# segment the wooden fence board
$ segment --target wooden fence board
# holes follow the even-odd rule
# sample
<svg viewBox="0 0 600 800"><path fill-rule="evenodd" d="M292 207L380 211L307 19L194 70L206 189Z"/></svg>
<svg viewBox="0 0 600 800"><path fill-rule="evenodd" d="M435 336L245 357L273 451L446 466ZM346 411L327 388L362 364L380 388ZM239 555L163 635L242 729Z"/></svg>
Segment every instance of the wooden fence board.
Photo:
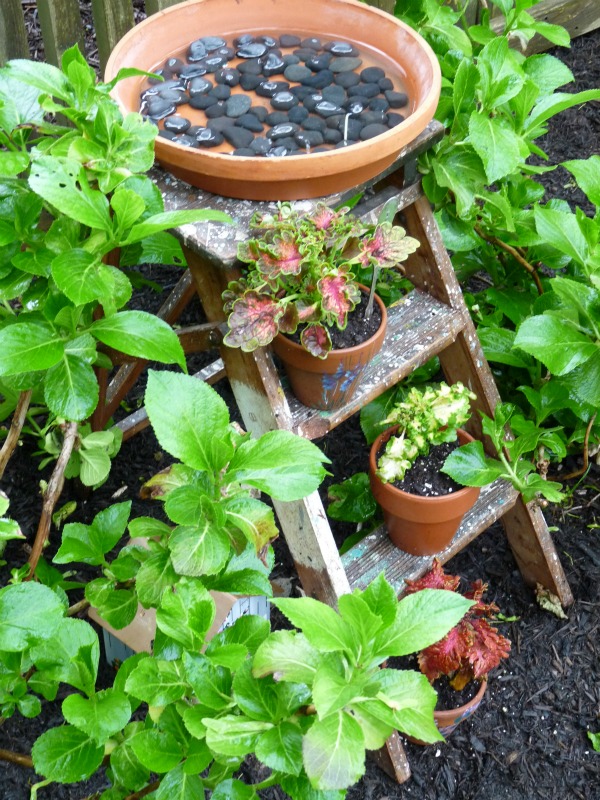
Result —
<svg viewBox="0 0 600 800"><path fill-rule="evenodd" d="M572 39L596 29L600 26L600 2L596 0L543 0L537 5L527 11L536 19L561 26L567 29ZM527 49L527 54L538 53L549 49L554 46L543 37L536 35L529 43ZM502 31L504 18L500 17L491 24L498 31Z"/></svg>
<svg viewBox="0 0 600 800"><path fill-rule="evenodd" d="M92 10L96 34L101 69L103 71L111 51L116 44L134 25L133 7L130 0L92 0Z"/></svg>
<svg viewBox="0 0 600 800"><path fill-rule="evenodd" d="M45 47L45 60L59 67L65 50L77 44L82 52L84 51L84 39L82 22L79 10L79 0L37 0L38 13Z"/></svg>
<svg viewBox="0 0 600 800"><path fill-rule="evenodd" d="M29 53L22 6L20 0L1 0L0 5L0 65L13 58L27 58Z"/></svg>

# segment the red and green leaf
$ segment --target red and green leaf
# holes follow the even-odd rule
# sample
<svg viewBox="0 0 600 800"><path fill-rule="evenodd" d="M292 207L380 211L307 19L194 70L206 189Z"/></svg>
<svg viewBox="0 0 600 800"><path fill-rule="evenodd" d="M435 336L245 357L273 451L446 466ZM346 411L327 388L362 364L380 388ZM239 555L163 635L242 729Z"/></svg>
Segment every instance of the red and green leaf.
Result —
<svg viewBox="0 0 600 800"><path fill-rule="evenodd" d="M428 572L420 578L415 580L406 580L406 593L411 594L417 591L428 588L433 589L442 589L452 591L457 591L460 581L460 577L445 573L441 562L436 558L433 562L432 566Z"/></svg>
<svg viewBox="0 0 600 800"><path fill-rule="evenodd" d="M320 358L325 358L332 347L331 339L327 330L323 325L314 324L308 326L302 331L301 338L301 342L305 349L314 356Z"/></svg>
<svg viewBox="0 0 600 800"><path fill-rule="evenodd" d="M360 298L360 290L346 272L340 270L336 274L323 277L319 280L317 285L322 298L321 305L324 312L333 319L338 328L342 329L346 326L348 313L353 310Z"/></svg>
<svg viewBox="0 0 600 800"><path fill-rule="evenodd" d="M279 330L279 323L286 310L286 306L268 295L261 295L254 291L250 291L234 302L228 320L229 330L224 339L225 344L234 347L239 347L246 352L250 352L271 342Z"/></svg>
<svg viewBox="0 0 600 800"><path fill-rule="evenodd" d="M411 237L406 236L404 229L398 226L393 226L389 223L383 223L375 229L372 235L363 237L360 241L360 263L366 268L369 264L383 268L396 266L407 259L408 255L417 250L419 246L419 242Z"/></svg>

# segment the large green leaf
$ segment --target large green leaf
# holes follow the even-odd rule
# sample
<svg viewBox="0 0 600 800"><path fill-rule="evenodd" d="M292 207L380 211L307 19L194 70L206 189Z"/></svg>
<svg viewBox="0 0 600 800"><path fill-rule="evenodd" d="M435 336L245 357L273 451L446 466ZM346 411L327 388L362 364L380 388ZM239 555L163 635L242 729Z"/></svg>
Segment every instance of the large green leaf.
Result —
<svg viewBox="0 0 600 800"><path fill-rule="evenodd" d="M557 317L546 315L535 315L525 320L520 327L515 338L515 346L531 354L545 365L550 372L556 375L564 375L590 359L597 351L597 345L588 337Z"/></svg>
<svg viewBox="0 0 600 800"><path fill-rule="evenodd" d="M35 87L42 92L47 93L58 98L68 101L70 100L70 85L67 77L60 69L48 63L23 59L13 59L6 66L6 70L9 76L26 85ZM22 121L32 121L26 119Z"/></svg>
<svg viewBox="0 0 600 800"><path fill-rule="evenodd" d="M63 620L65 610L62 602L56 593L46 586L33 582L5 586L0 589L0 618L3 622L0 626L0 651L18 652L41 640L51 638Z"/></svg>
<svg viewBox="0 0 600 800"><path fill-rule="evenodd" d="M523 142L508 122L502 117L490 117L485 114L474 112L471 116L469 122L469 135L474 148L484 164L488 184L513 173L527 154L523 152Z"/></svg>
<svg viewBox="0 0 600 800"><path fill-rule="evenodd" d="M184 765L178 765L166 774L160 784L155 794L156 800L204 800L205 796L204 788L201 778L196 774L187 774L184 769ZM213 791L212 798L215 796Z"/></svg>
<svg viewBox="0 0 600 800"><path fill-rule="evenodd" d="M152 729L142 731L130 740L131 748L140 762L147 768L159 774L165 773L176 767L184 756L180 745L176 738L168 732Z"/></svg>
<svg viewBox="0 0 600 800"><path fill-rule="evenodd" d="M99 745L103 745L110 737L123 729L129 721L131 714L131 706L126 695L111 688L94 694L88 700L77 694L71 694L63 701L62 710L65 719L75 727L84 732Z"/></svg>
<svg viewBox="0 0 600 800"><path fill-rule="evenodd" d="M593 155L587 159L570 160L562 163L562 166L569 170L576 180L579 186L593 204L600 207L600 155Z"/></svg>
<svg viewBox="0 0 600 800"><path fill-rule="evenodd" d="M86 779L98 769L104 755L104 747L96 744L87 734L70 725L66 725L53 728L43 733L36 741L32 750L32 755L35 771L50 780L62 783L75 783Z"/></svg>
<svg viewBox="0 0 600 800"><path fill-rule="evenodd" d="M455 146L449 151L444 151L441 157L432 160L432 166L437 184L448 188L454 193L459 217L469 217L473 209L476 194L487 184L486 174L481 160L477 153L467 146Z"/></svg>
<svg viewBox="0 0 600 800"><path fill-rule="evenodd" d="M65 352L61 360L49 369L44 381L44 398L48 406L57 416L74 421L82 421L89 417L95 409L98 402L99 391L97 379L93 369L90 365L81 359ZM93 485L99 481L91 483L83 481L88 485Z"/></svg>
<svg viewBox="0 0 600 800"><path fill-rule="evenodd" d="M140 603L146 608L159 605L161 597L165 590L170 588L177 580L177 574L174 570L168 550L162 550L155 553L141 564L136 577L136 589Z"/></svg>
<svg viewBox="0 0 600 800"><path fill-rule="evenodd" d="M428 742L443 740L435 724L433 714L437 701L437 694L425 676L416 672L408 670L394 670L384 669L376 676L381 688L377 696L394 710L394 716L397 727L402 731L422 740Z"/></svg>
<svg viewBox="0 0 600 800"><path fill-rule="evenodd" d="M188 685L180 666L174 662L152 658L144 658L136 666L127 679L125 684L126 692L146 702L150 705L167 705L181 699L186 693Z"/></svg>
<svg viewBox="0 0 600 800"><path fill-rule="evenodd" d="M536 206L534 210L536 229L543 241L571 258L575 259L580 265L585 265L589 255L589 248L576 216L571 213L562 212L551 208L544 208Z"/></svg>
<svg viewBox="0 0 600 800"><path fill-rule="evenodd" d="M523 70L539 89L541 94L545 95L549 95L558 88L574 80L573 74L567 65L554 56L545 53L530 56L523 62Z"/></svg>
<svg viewBox="0 0 600 800"><path fill-rule="evenodd" d="M562 379L562 383L566 386L572 395L581 403L586 403L595 408L600 407L600 352L597 348L595 354L585 363L577 367Z"/></svg>
<svg viewBox="0 0 600 800"><path fill-rule="evenodd" d="M62 621L56 635L32 648L31 656L36 667L47 677L64 682L90 695L94 692L98 669L100 649L97 634L91 626L83 620L69 618Z"/></svg>
<svg viewBox="0 0 600 800"><path fill-rule="evenodd" d="M318 717L322 719L333 713L340 711L362 695L368 678L364 673L358 671L349 675L340 656L336 657L331 657L320 665L315 676L312 687L313 701Z"/></svg>
<svg viewBox="0 0 600 800"><path fill-rule="evenodd" d="M178 338L172 328L160 318L144 311L123 311L95 321L89 329L95 337L110 347L131 356L167 363L176 363L184 369L186 368L184 353Z"/></svg>
<svg viewBox="0 0 600 800"><path fill-rule="evenodd" d="M448 457L441 470L459 483L468 486L485 486L501 476L504 470L500 462L486 457L481 441L475 441L454 450Z"/></svg>
<svg viewBox="0 0 600 800"><path fill-rule="evenodd" d="M271 634L257 649L253 662L253 673L256 677L260 677L277 672L281 680L302 683L311 685L321 658L319 651L311 645L303 634L299 634L289 631L278 631Z"/></svg>
<svg viewBox="0 0 600 800"><path fill-rule="evenodd" d="M531 113L527 122L526 133L530 136L534 137L538 135L537 130L546 121L560 112L576 105L580 105L589 101L600 100L600 89L593 89L576 93L555 93L542 99L534 108Z"/></svg>
<svg viewBox="0 0 600 800"><path fill-rule="evenodd" d="M179 526L173 532L169 540L169 547L174 568L177 574L196 577L218 573L225 565L231 553L231 546L229 538L224 529L215 525L212 516L203 519L199 526Z"/></svg>
<svg viewBox="0 0 600 800"><path fill-rule="evenodd" d="M184 210L163 212L153 215L133 227L124 244L131 244L139 241L158 232L177 227L182 225L204 221L212 221L224 223L231 223L231 218L226 213L210 210Z"/></svg>
<svg viewBox="0 0 600 800"><path fill-rule="evenodd" d="M316 720L303 738L303 758L305 771L314 787L323 790L344 789L356 783L364 775L365 765L365 753L364 738L359 724L350 714L340 711L321 720Z"/></svg>
<svg viewBox="0 0 600 800"><path fill-rule="evenodd" d="M480 327L478 330L478 336L486 357L488 361L526 369L531 366L531 362L520 353L514 349L514 343L516 335L515 331L506 328L498 327Z"/></svg>
<svg viewBox="0 0 600 800"><path fill-rule="evenodd" d="M302 735L299 727L290 722L282 721L274 728L261 734L256 743L255 750L256 757L264 764L274 771L282 772L287 774L298 775L302 768Z"/></svg>
<svg viewBox="0 0 600 800"><path fill-rule="evenodd" d="M221 755L243 757L253 751L259 735L273 727L270 722L252 720L242 716L226 715L218 719L207 718L203 720L207 730L206 735L207 744L213 752Z"/></svg>
<svg viewBox="0 0 600 800"><path fill-rule="evenodd" d="M229 670L214 665L211 660L202 654L193 654L186 652L183 657L183 663L186 677L196 697L204 708L209 708L217 712L221 712L232 705L231 694L231 675Z"/></svg>
<svg viewBox="0 0 600 800"><path fill-rule="evenodd" d="M64 352L64 343L57 331L46 323L19 321L0 330L0 375L13 375L25 372L48 369L59 362Z"/></svg>
<svg viewBox="0 0 600 800"><path fill-rule="evenodd" d="M251 497L235 496L224 504L224 509L227 515L228 521L242 532L246 538L253 546L256 552L260 552L266 545L278 536L278 530L272 509L264 503Z"/></svg>
<svg viewBox="0 0 600 800"><path fill-rule="evenodd" d="M89 526L82 523L68 523L64 528L61 546L53 560L56 563L68 563L72 561L77 561L93 565L99 565L103 563L104 555L114 547L125 532L131 508L131 501L115 504L99 512Z"/></svg>
<svg viewBox="0 0 600 800"><path fill-rule="evenodd" d="M103 294L105 290L105 285L100 271L101 261L99 257L82 249L73 249L68 252L59 255L52 261L52 275L58 287L76 306L98 300Z"/></svg>
<svg viewBox="0 0 600 800"><path fill-rule="evenodd" d="M248 718L265 721L276 721L278 706L276 687L273 680L265 677L256 679L252 674L252 663L247 660L236 672L233 683L233 697L241 710Z"/></svg>
<svg viewBox="0 0 600 800"><path fill-rule="evenodd" d="M353 629L336 611L326 604L309 597L300 598L283 598L272 601L296 628L300 628L310 643L321 652L329 652L344 651L353 653L355 644L355 637Z"/></svg>
<svg viewBox="0 0 600 800"><path fill-rule="evenodd" d="M200 582L182 580L177 583L176 592L167 592L162 596L161 603L156 615L157 627L172 639L182 644L185 649L191 651L200 650L204 643L204 638L214 619L215 613L215 605L210 595Z"/></svg>

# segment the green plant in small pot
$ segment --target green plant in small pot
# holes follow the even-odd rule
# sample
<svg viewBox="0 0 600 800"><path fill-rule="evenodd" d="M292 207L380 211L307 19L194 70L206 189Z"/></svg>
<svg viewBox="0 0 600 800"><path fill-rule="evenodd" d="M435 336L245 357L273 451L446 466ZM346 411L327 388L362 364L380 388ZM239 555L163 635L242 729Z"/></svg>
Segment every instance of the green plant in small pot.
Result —
<svg viewBox="0 0 600 800"><path fill-rule="evenodd" d="M437 387L428 386L424 389L412 388L401 402L397 403L383 423L393 425L377 437L371 448L369 474L371 490L375 499L382 508L388 533L393 543L401 549L414 555L430 555L441 551L452 539L466 511L473 506L479 496L479 487L460 487L452 480L439 475L445 459L452 448L447 446L458 441L461 446L474 440L462 427L471 416L470 403L476 396L460 382L452 386L442 383ZM439 477L443 480L442 486L435 486Z"/></svg>
<svg viewBox="0 0 600 800"><path fill-rule="evenodd" d="M275 214L255 215L251 223L260 235L239 245L238 258L247 265L240 280L231 282L223 295L229 328L224 340L227 345L249 352L273 342L274 352L283 360L292 389L300 401L308 406L329 410L339 407L351 397L359 382L361 372L381 348L386 330L386 309L379 298L357 281L356 270L373 266L373 286L380 270L398 267L419 245L418 241L406 235L403 228L393 225L396 204L386 205L376 225L367 223L350 214L348 208L334 210L319 202L309 215L302 215L288 203L282 203Z"/></svg>
<svg viewBox="0 0 600 800"><path fill-rule="evenodd" d="M511 646L510 641L498 633L493 624L496 620L499 609L495 603L484 603L482 599L488 587L480 580L473 582L467 591L459 592L460 577L446 574L439 559L434 559L432 568L422 577L414 581L406 581L406 594L414 594L426 589L440 589L459 594L474 603L460 621L439 641L421 650L417 657L419 668L438 692L438 702L434 715L437 727L442 735L447 736L465 719L472 715L479 706L486 690L488 673L499 665L509 655ZM423 744L421 740L411 739Z"/></svg>

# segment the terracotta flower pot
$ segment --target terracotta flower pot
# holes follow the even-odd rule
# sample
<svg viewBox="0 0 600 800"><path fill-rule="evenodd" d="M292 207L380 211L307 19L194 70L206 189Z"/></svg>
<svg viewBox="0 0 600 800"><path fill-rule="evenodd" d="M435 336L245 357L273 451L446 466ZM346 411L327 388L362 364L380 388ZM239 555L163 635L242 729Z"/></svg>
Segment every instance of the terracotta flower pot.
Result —
<svg viewBox="0 0 600 800"><path fill-rule="evenodd" d="M293 392L300 402L309 407L330 411L335 410L350 400L356 391L365 368L382 347L387 327L387 314L385 306L379 297L374 295L382 316L380 328L372 337L359 345L330 351L324 360L312 355L300 345L280 333L272 343L273 350L282 360Z"/></svg>
<svg viewBox="0 0 600 800"><path fill-rule="evenodd" d="M374 441L370 452L369 469L370 485L375 499L382 508L389 537L395 546L412 555L432 555L438 553L451 543L464 515L476 502L480 491L479 487L466 487L450 494L436 497L423 497L405 492L388 483L383 483L376 475L378 453L391 436L398 430L398 426L385 431ZM461 445L471 442L473 438L466 431L458 429L458 440Z"/></svg>
<svg viewBox="0 0 600 800"><path fill-rule="evenodd" d="M294 33L355 43L360 51L364 67L377 63L400 85L404 85L410 100L408 114L402 123L374 138L349 147L306 155L281 158L234 157L218 148L212 151L186 147L159 137L155 144L156 158L168 170L185 181L219 195L259 200L297 199L322 196L356 187L377 175L392 164L400 150L424 129L435 113L441 86L440 68L434 53L424 40L408 26L392 16L355 0L305 0L300 4L287 0L189 0L159 12L132 28L114 48L106 68L106 81L112 80L121 68L132 67L148 70L158 69L168 57L181 53L197 36L218 35L228 40L243 33ZM111 93L125 112L139 111L141 91L146 84L144 77L133 77L120 82ZM202 121L197 112L185 110L193 125Z"/></svg>
<svg viewBox="0 0 600 800"><path fill-rule="evenodd" d="M483 680L477 693L469 702L457 708L448 710L434 710L434 717L436 725L441 734L445 737L451 734L460 723L475 713L481 703L487 688L487 681ZM427 743L407 735L403 734L408 740L416 744L427 745Z"/></svg>

